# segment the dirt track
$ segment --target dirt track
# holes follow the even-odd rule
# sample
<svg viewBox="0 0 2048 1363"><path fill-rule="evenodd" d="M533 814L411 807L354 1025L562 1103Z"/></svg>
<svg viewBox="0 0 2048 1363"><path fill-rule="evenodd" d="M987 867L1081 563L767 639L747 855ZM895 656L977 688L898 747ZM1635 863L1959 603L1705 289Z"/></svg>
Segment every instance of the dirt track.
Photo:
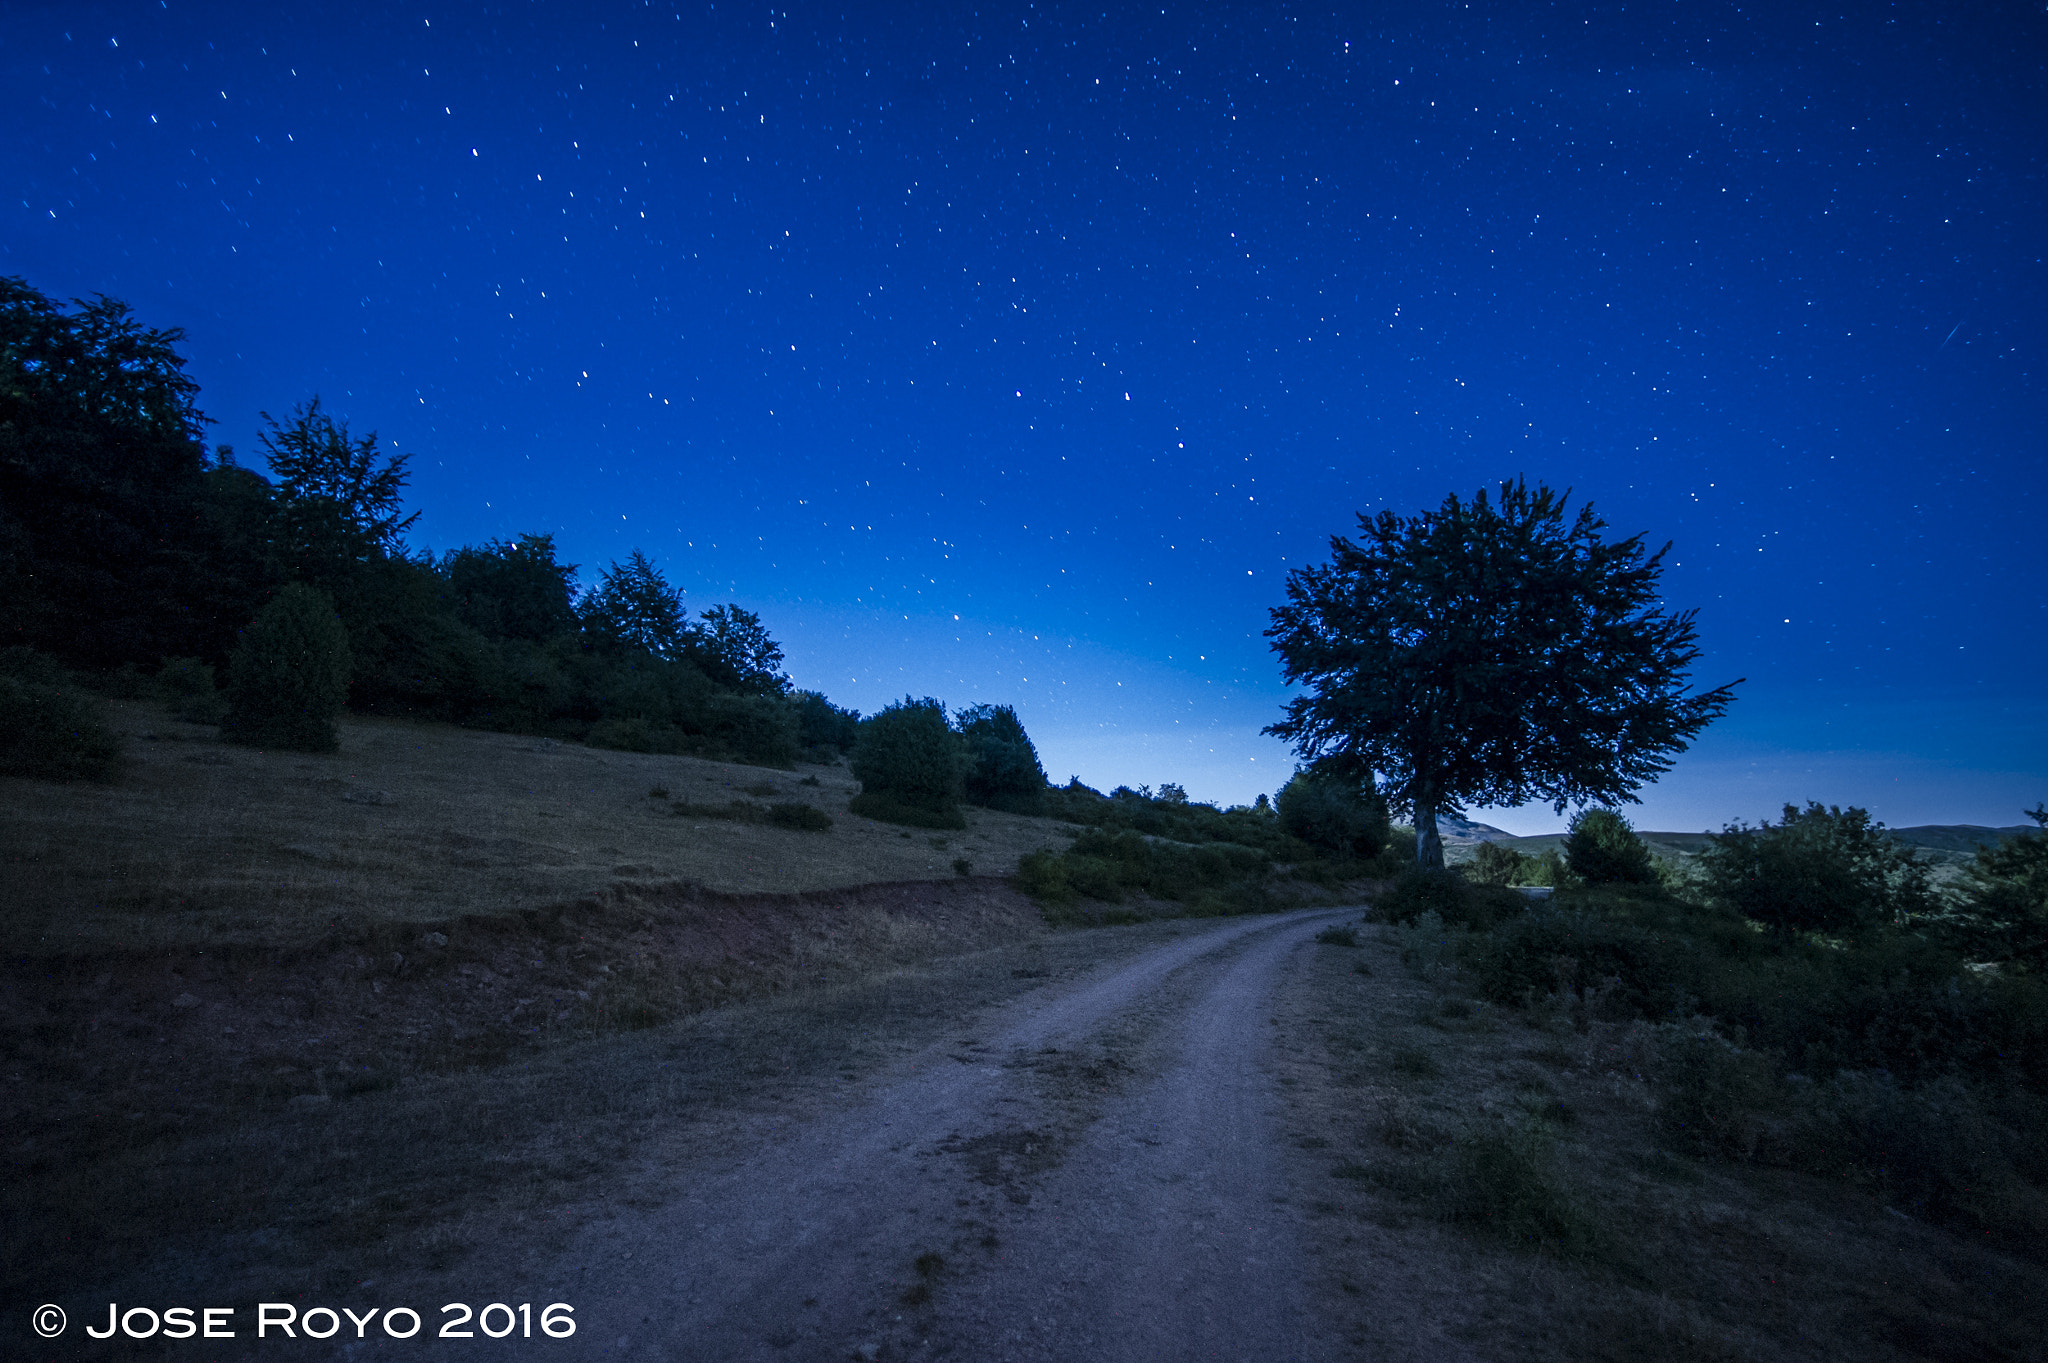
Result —
<svg viewBox="0 0 2048 1363"><path fill-rule="evenodd" d="M1273 1363L1328 1354L1298 1294L1303 1277L1297 1212L1288 1201L1279 1166L1279 1091L1266 1060L1272 1028L1267 1001L1286 961L1334 910L1231 922L1118 963L1056 993L1037 991L985 1020L977 1036L957 1038L903 1062L845 1105L793 1123L764 1117L730 1157L696 1171L682 1200L589 1227L558 1260L526 1265L534 1300L573 1300L580 1328L550 1354L655 1359L1256 1359Z"/></svg>

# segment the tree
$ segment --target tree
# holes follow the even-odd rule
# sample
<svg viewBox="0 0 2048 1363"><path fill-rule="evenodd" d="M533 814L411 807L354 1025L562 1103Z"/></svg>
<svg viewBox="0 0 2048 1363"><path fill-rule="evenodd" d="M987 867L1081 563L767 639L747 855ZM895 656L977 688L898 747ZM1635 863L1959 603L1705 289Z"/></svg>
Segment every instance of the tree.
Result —
<svg viewBox="0 0 2048 1363"><path fill-rule="evenodd" d="M1616 810L1595 808L1578 811L1572 820L1563 850L1566 865L1573 876L1586 884L1647 884L1656 882L1656 870L1648 846L1637 836L1628 820Z"/></svg>
<svg viewBox="0 0 2048 1363"><path fill-rule="evenodd" d="M187 650L190 595L209 575L198 566L199 496L207 461L201 437L207 419L194 406L198 387L184 372L180 330L143 328L122 302L102 296L68 311L18 278L0 277L0 646L32 645L84 666L106 667Z"/></svg>
<svg viewBox="0 0 2048 1363"><path fill-rule="evenodd" d="M231 661L227 717L222 726L224 737L255 746L328 753L338 747L334 721L346 700L351 664L347 635L328 597L303 583L286 584L246 630Z"/></svg>
<svg viewBox="0 0 2048 1363"><path fill-rule="evenodd" d="M1717 904L1786 934L1864 930L1900 923L1932 911L1936 902L1929 885L1928 868L1911 850L1896 843L1859 807L1842 808L1810 802L1804 811L1785 804L1778 826L1731 824L1699 854L1706 892Z"/></svg>
<svg viewBox="0 0 2048 1363"><path fill-rule="evenodd" d="M1420 866L1443 866L1436 816L1461 816L1469 802L1509 806L1542 798L1560 812L1570 803L1633 801L1633 787L1670 769L1670 757L1727 708L1733 684L1695 695L1684 694L1687 668L1698 656L1692 611L1670 616L1658 608L1657 588L1665 549L1646 555L1641 535L1606 544L1590 504L1568 518L1565 497L1518 480L1501 485L1497 502L1481 489L1468 503L1449 495L1439 509L1404 519L1391 511L1359 518L1360 540L1332 537L1330 562L1293 571L1267 634L1283 661L1285 680L1308 688L1266 732L1285 738L1318 770L1375 783L1392 808L1413 815Z"/></svg>
<svg viewBox="0 0 2048 1363"><path fill-rule="evenodd" d="M586 596L580 611L584 631L601 649L634 648L667 660L686 654L689 636L680 592L673 588L640 550L634 549L625 566L613 561L596 588Z"/></svg>
<svg viewBox="0 0 2048 1363"><path fill-rule="evenodd" d="M943 705L936 698L906 698L862 722L849 766L863 788L848 807L858 815L917 826L958 828L966 825L959 807L967 761L959 738L948 723Z"/></svg>
<svg viewBox="0 0 2048 1363"><path fill-rule="evenodd" d="M1333 775L1298 770L1277 796L1279 822L1284 832L1322 851L1342 857L1372 857L1380 851L1390 830L1385 805L1370 785Z"/></svg>
<svg viewBox="0 0 2048 1363"><path fill-rule="evenodd" d="M468 546L446 553L439 566L453 594L458 619L492 640L519 639L540 643L575 631L574 600L576 565L557 563L551 534L523 534L515 541L491 541L482 546Z"/></svg>
<svg viewBox="0 0 2048 1363"><path fill-rule="evenodd" d="M771 638L757 615L731 603L706 609L688 632L690 650L713 680L754 694L776 696L786 695L792 683L781 670L784 656L778 644Z"/></svg>
<svg viewBox="0 0 2048 1363"><path fill-rule="evenodd" d="M973 804L1019 814L1040 814L1045 804L1046 777L1036 751L1013 707L983 703L965 708L955 718L955 726L965 744L972 764L965 778L965 795Z"/></svg>
<svg viewBox="0 0 2048 1363"><path fill-rule="evenodd" d="M294 410L288 425L261 412L268 429L258 436L276 480L276 499L281 515L285 557L294 578L314 584L346 603L360 582L364 566L403 553L402 537L419 516L402 514L408 455L379 456L376 432L352 440L347 423L326 414L317 395Z"/></svg>
<svg viewBox="0 0 2048 1363"><path fill-rule="evenodd" d="M1967 943L1974 956L1985 954L2036 973L2048 971L2048 807L2038 806L2024 814L2039 826L2008 838L1990 847L1979 847L1964 884L1965 906L1962 918L1968 930Z"/></svg>

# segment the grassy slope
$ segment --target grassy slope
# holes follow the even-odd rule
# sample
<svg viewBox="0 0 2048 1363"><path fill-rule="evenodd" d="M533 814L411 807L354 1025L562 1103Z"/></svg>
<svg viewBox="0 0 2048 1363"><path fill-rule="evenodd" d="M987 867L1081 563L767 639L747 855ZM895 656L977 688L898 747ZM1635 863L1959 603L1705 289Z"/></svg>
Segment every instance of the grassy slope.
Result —
<svg viewBox="0 0 2048 1363"><path fill-rule="evenodd" d="M974 810L966 831L936 836L852 817L845 808L857 785L843 767L781 771L691 758L602 751L544 740L371 718L344 719L340 753L328 756L258 751L221 744L210 728L176 723L151 704L105 701L110 726L124 734L130 769L113 787L64 785L0 778L0 870L10 883L4 945L19 953L72 955L109 947L303 944L334 925L424 922L550 906L619 882L692 882L727 893L814 892L865 884L954 878L954 859L965 857L978 874L1008 874L1023 852L1067 841L1052 821ZM673 814L654 787L697 805L802 800L822 809L836 821L824 834Z"/></svg>

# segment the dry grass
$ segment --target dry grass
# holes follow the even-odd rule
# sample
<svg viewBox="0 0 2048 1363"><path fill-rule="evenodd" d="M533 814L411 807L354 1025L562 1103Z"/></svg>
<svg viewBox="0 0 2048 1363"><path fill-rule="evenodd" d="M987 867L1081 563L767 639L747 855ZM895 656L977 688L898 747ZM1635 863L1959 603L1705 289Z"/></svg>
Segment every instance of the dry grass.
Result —
<svg viewBox="0 0 2048 1363"><path fill-rule="evenodd" d="M1349 1321L1351 1343L1378 1358L1569 1359L2037 1359L2048 1332L2048 1272L1901 1214L1841 1185L1782 1171L1685 1159L1659 1144L1640 1031L1594 1021L1576 1029L1567 1009L1504 1012L1466 994L1453 970L1401 966L1397 932L1361 929L1358 951L1320 946L1280 1017L1296 1040L1285 1053L1301 1177L1311 1188L1324 1300Z"/></svg>
<svg viewBox="0 0 2048 1363"><path fill-rule="evenodd" d="M340 753L323 757L222 745L209 728L179 723L154 704L105 701L109 726L127 736L128 775L109 788L0 779L0 874L8 883L9 912L0 931L9 952L41 956L201 945L296 946L320 937L338 920L356 923L441 921L467 914L501 915L552 905L618 881L689 882L729 893L809 892L873 883L952 878L960 858L977 874L1009 874L1022 853L1067 841L1051 821L974 810L966 831L939 838L851 816L845 806L858 787L843 767L781 771L692 758L611 752L545 740L366 717L342 721ZM812 804L835 820L827 833L675 815L674 804L722 805L740 796Z"/></svg>

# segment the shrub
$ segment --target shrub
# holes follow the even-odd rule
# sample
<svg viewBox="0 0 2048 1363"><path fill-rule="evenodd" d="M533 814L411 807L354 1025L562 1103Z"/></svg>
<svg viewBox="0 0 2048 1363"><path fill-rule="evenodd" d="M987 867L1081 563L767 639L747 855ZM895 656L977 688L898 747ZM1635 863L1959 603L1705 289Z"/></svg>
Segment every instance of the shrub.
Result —
<svg viewBox="0 0 2048 1363"><path fill-rule="evenodd" d="M851 751L857 739L860 721L859 712L834 705L821 692L800 690L793 698L797 713L798 741L806 756L829 763L838 755Z"/></svg>
<svg viewBox="0 0 2048 1363"><path fill-rule="evenodd" d="M637 753L674 755L692 751L693 747L689 737L673 725L652 722L642 717L635 716L601 721L591 727L584 740L590 746Z"/></svg>
<svg viewBox="0 0 2048 1363"><path fill-rule="evenodd" d="M778 826L804 831L826 831L832 827L832 819L822 811L804 802L778 802L768 808L768 821Z"/></svg>
<svg viewBox="0 0 2048 1363"><path fill-rule="evenodd" d="M707 732L722 749L751 764L788 768L793 767L800 754L798 716L791 706L776 696L724 694L712 695L706 708L705 721Z"/></svg>
<svg viewBox="0 0 2048 1363"><path fill-rule="evenodd" d="M1592 1249L1599 1239L1594 1221L1552 1172L1548 1141L1540 1126L1485 1122L1464 1131L1450 1147L1432 1199L1439 1216L1451 1222L1470 1225L1557 1252L1576 1255Z"/></svg>
<svg viewBox="0 0 2048 1363"><path fill-rule="evenodd" d="M1012 813L1035 814L1044 812L1046 778L1034 747L1012 707L983 704L964 709L957 718L957 726L972 765L964 777L964 794L971 803Z"/></svg>
<svg viewBox="0 0 2048 1363"><path fill-rule="evenodd" d="M218 725L227 713L226 699L218 693L213 667L196 658L174 657L167 660L156 676L157 690L173 716L186 722Z"/></svg>
<svg viewBox="0 0 2048 1363"><path fill-rule="evenodd" d="M1648 846L1635 834L1628 820L1615 810L1596 808L1579 811L1572 820L1564 848L1564 860L1572 875L1587 885L1654 883L1657 876Z"/></svg>
<svg viewBox="0 0 2048 1363"><path fill-rule="evenodd" d="M1508 886L1522 883L1532 863L1532 859L1512 848L1494 842L1482 842L1475 848L1473 857L1467 868L1467 878L1481 885Z"/></svg>
<svg viewBox="0 0 2048 1363"><path fill-rule="evenodd" d="M1737 1047L1714 1032L1705 1018L1688 1023L1668 1023L1659 1029L1654 1080L1658 1102L1658 1122L1665 1134L1687 1152L1700 1155L1717 1154L1747 1159L1755 1155L1763 1128L1759 1115L1774 1104L1776 1084L1772 1068L1763 1055Z"/></svg>
<svg viewBox="0 0 2048 1363"><path fill-rule="evenodd" d="M1384 802L1368 787L1327 775L1298 770L1276 797L1280 829L1318 851L1342 857L1371 858L1386 845L1390 827Z"/></svg>
<svg viewBox="0 0 2048 1363"><path fill-rule="evenodd" d="M333 751L339 744L334 722L346 698L351 665L347 636L327 596L313 588L297 583L284 586L245 630L231 660L227 715L223 723L223 736L250 745L318 752Z"/></svg>
<svg viewBox="0 0 2048 1363"><path fill-rule="evenodd" d="M1483 929L1500 920L1517 916L1527 907L1524 897L1514 891L1496 886L1476 885L1454 871L1410 866L1404 869L1391 886L1372 903L1372 915L1381 921L1404 924L1413 922L1426 913L1435 913L1446 923L1469 929Z"/></svg>
<svg viewBox="0 0 2048 1363"><path fill-rule="evenodd" d="M1703 887L1712 901L1784 934L1873 929L1933 909L1926 866L1909 850L1891 841L1862 808L1846 809L1810 803L1803 812L1786 804L1778 826L1730 824L1700 855Z"/></svg>
<svg viewBox="0 0 2048 1363"><path fill-rule="evenodd" d="M55 781L84 780L108 783L118 777L122 764L120 744L94 717L88 702L63 688L0 674L0 774Z"/></svg>
<svg viewBox="0 0 2048 1363"><path fill-rule="evenodd" d="M920 700L907 697L861 723L851 763L852 774L863 783L856 812L875 818L929 827L965 827L959 810L966 764L960 741L949 725L941 702L928 697ZM916 819L900 817L905 811L923 816Z"/></svg>

